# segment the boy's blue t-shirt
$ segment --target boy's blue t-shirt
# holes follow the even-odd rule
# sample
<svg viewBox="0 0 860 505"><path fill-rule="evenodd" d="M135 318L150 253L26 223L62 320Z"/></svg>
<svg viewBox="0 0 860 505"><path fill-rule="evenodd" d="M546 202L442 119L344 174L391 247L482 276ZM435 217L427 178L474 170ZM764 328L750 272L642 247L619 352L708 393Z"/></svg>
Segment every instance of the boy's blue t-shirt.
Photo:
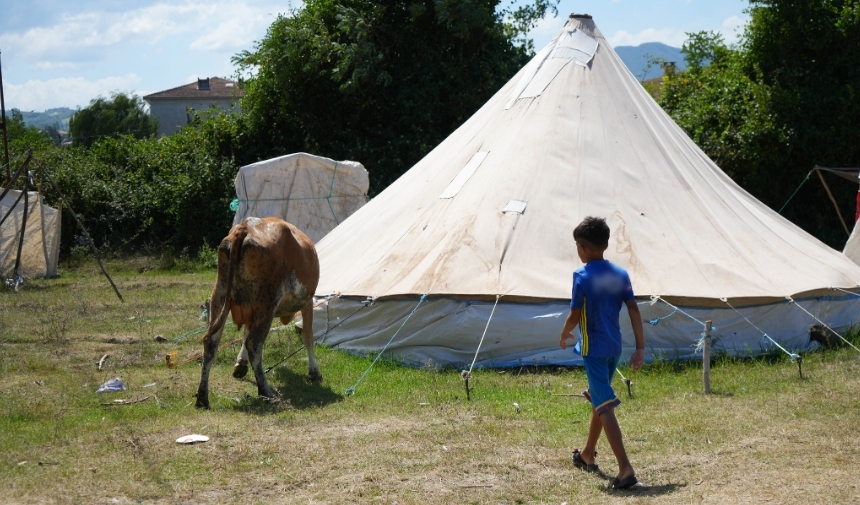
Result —
<svg viewBox="0 0 860 505"><path fill-rule="evenodd" d="M573 273L573 283L571 307L582 309L579 323L580 339L574 350L583 356L606 358L622 355L622 347L619 315L622 303L635 297L627 271L605 260L593 260Z"/></svg>

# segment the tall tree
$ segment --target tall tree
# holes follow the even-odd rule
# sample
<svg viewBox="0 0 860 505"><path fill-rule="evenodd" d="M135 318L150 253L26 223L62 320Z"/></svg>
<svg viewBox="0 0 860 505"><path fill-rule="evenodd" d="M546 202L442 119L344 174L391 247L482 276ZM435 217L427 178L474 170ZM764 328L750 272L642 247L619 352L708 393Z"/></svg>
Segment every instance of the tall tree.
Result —
<svg viewBox="0 0 860 505"><path fill-rule="evenodd" d="M151 116L146 112L143 100L138 95L116 92L108 99L101 97L92 100L88 106L77 110L70 120L70 129L73 145L78 146L91 146L98 138L114 136L122 134L130 134L137 138L142 138L155 135L157 128L157 119Z"/></svg>
<svg viewBox="0 0 860 505"><path fill-rule="evenodd" d="M728 48L719 36L706 32L691 34L683 49L689 67L687 71L666 78L659 102L710 157L741 185L777 211L815 165L845 167L860 165L860 67L857 63L860 52L860 0L751 0L748 12L751 19L738 46ZM832 246L841 249L847 237L820 184L810 184L800 191L784 212L785 216ZM832 187L844 215L853 217L856 186L832 179Z"/></svg>
<svg viewBox="0 0 860 505"><path fill-rule="evenodd" d="M251 72L243 104L250 131L246 161L297 151L308 151L339 159L352 158L366 164L371 174L371 193L378 192L403 173L463 122L527 62L532 50L524 34L549 12L555 12L556 0L540 0L515 10L498 8L498 0L310 0L288 16L279 16L253 51L241 53L234 60L242 73Z"/></svg>

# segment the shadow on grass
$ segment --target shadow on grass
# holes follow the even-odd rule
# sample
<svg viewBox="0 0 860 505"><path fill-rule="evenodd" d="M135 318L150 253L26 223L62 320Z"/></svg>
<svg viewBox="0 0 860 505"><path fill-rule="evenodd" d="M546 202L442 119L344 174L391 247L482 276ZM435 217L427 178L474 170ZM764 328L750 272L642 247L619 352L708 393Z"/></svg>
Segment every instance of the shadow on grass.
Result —
<svg viewBox="0 0 860 505"><path fill-rule="evenodd" d="M306 374L299 374L286 367L280 367L273 369L268 379L270 384L280 395L279 401L272 401L259 397L247 397L233 408L243 412L261 415L268 415L293 408L299 410L317 407L322 407L343 400L344 396L322 382L311 381Z"/></svg>
<svg viewBox="0 0 860 505"><path fill-rule="evenodd" d="M639 485L623 490L618 490L612 489L611 485L615 478L600 470L597 474L602 478L607 481L607 486L603 489L607 494L617 496L656 496L673 493L679 489L688 486L684 483L673 483L657 485Z"/></svg>
<svg viewBox="0 0 860 505"><path fill-rule="evenodd" d="M688 486L682 483L680 484L668 483L670 484L654 485L647 485L637 486L624 490L615 490L608 486L605 491L608 495L617 496L635 496L639 497L650 496L659 496L673 493L681 488Z"/></svg>

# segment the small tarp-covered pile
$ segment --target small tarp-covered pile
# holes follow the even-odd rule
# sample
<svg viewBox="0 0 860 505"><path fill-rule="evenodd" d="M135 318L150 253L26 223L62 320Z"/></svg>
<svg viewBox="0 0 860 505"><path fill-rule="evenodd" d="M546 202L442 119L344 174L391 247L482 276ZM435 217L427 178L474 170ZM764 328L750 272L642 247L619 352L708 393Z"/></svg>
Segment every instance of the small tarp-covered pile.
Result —
<svg viewBox="0 0 860 505"><path fill-rule="evenodd" d="M767 207L732 181L655 102L618 57L589 16L572 16L556 37L478 111L428 155L318 244L322 273L316 296L330 298L315 309L314 333L319 342L357 353L379 352L416 365L469 365L481 344L476 366L509 366L582 363L572 351L559 349L559 335L568 312L573 271L581 266L570 232L586 215L606 217L612 235L606 257L629 271L645 326L647 353L652 357L699 358L698 344L706 319L714 322L713 352L740 355L775 350L776 341L789 350L809 347L808 330L818 317L836 329L860 321L860 267ZM633 351L634 342L626 311L620 315L625 355Z"/></svg>
<svg viewBox="0 0 860 505"><path fill-rule="evenodd" d="M24 278L55 277L57 273L61 226L60 211L43 204L41 194L37 192L27 192L28 205L23 245L21 250L20 275ZM24 218L24 199L21 191L10 190L0 202L0 219L6 218L0 227L0 275L4 278L13 278L20 240L20 234ZM0 186L0 195L5 190Z"/></svg>
<svg viewBox="0 0 860 505"><path fill-rule="evenodd" d="M362 164L352 161L337 161L305 153L297 153L259 162L242 167L236 177L235 186L238 204L233 224L238 224L248 217L278 217L298 227L315 243L366 203L369 186L369 176Z"/></svg>

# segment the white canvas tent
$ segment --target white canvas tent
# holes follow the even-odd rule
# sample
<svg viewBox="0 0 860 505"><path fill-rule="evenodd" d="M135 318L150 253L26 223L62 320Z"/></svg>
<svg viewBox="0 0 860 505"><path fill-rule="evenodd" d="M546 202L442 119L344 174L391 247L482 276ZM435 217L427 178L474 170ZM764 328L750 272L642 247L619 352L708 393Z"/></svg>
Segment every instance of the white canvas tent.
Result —
<svg viewBox="0 0 860 505"><path fill-rule="evenodd" d="M27 192L27 212L23 246L21 252L20 270L18 273L24 278L53 277L57 276L61 224L60 211L43 204L41 194L37 192ZM4 278L14 278L16 273L14 269L18 255L21 228L24 223L24 200L21 191L11 190L0 201L0 219L6 218L0 228L0 275ZM1 195L5 188L0 188Z"/></svg>
<svg viewBox="0 0 860 505"><path fill-rule="evenodd" d="M844 255L857 264L860 265L860 221L857 221L847 242L843 251Z"/></svg>
<svg viewBox="0 0 860 505"><path fill-rule="evenodd" d="M384 191L318 243L322 271L317 297L332 296L315 310L314 333L319 342L357 353L378 352L399 331L385 354L412 364L469 365L487 328L476 366L515 366L525 364L579 364L579 357L558 347L559 334L568 310L573 270L580 266L570 232L584 216L605 216L613 233L606 257L629 270L646 326L648 353L691 359L705 319L714 320L715 351L742 354L773 349L763 331L790 350L809 346L807 330L816 321L796 304L837 328L860 321L859 266L798 228L740 188L715 165L647 94L587 16L572 16L552 42L453 134ZM632 351L633 341L626 313L620 314L626 354ZM497 296L499 305L487 327Z"/></svg>
<svg viewBox="0 0 860 505"><path fill-rule="evenodd" d="M247 217L279 217L295 225L316 243L336 226L366 203L369 180L367 172L360 163L352 161L337 161L305 153L296 153L248 165L240 169L235 181L236 194L239 202L233 224L238 224Z"/></svg>

